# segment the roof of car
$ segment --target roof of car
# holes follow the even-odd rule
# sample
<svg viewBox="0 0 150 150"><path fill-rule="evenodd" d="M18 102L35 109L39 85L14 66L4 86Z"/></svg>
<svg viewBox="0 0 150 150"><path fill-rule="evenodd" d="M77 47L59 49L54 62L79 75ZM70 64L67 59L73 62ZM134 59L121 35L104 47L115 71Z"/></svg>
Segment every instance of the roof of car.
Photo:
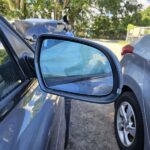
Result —
<svg viewBox="0 0 150 150"><path fill-rule="evenodd" d="M60 20L51 20L51 19L28 18L29 19L21 20L19 22L27 22L28 23L36 24L36 23L46 23L46 22L52 23L52 24L54 23L54 24L57 24L57 23L63 23L63 21ZM17 21L18 21L18 20Z"/></svg>
<svg viewBox="0 0 150 150"><path fill-rule="evenodd" d="M134 51L137 53L139 53L137 54L143 57L148 60L150 59L150 34L148 34L144 36L139 39L132 44L134 47Z"/></svg>

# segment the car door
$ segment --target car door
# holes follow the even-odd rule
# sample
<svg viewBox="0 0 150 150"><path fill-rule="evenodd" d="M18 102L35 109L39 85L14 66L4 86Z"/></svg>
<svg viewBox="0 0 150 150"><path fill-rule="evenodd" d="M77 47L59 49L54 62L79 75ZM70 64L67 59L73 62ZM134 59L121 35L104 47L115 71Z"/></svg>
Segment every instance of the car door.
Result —
<svg viewBox="0 0 150 150"><path fill-rule="evenodd" d="M19 36L10 28L6 21L1 18L0 27L1 27L0 34L0 95L0 132L0 149L11 150L9 149L15 150L19 149L23 150L30 149L34 149L38 150L45 149L63 149L64 145L63 137L65 137L65 128L64 107L64 100L58 96L46 93L41 90L32 72L33 68L32 64L26 57L27 55L31 57L33 56L32 51ZM58 138L60 136L61 140Z"/></svg>
<svg viewBox="0 0 150 150"><path fill-rule="evenodd" d="M64 123L62 123L65 119L62 118L64 112L63 107L64 105L63 100L59 100L58 96L51 95L52 94L74 99L73 100L78 99L84 101L105 104L114 102L121 92L122 86L122 80L121 67L118 60L110 50L103 46L83 39L63 36L55 35L42 35L38 39L34 57L33 56L33 51L29 51L30 47L22 39L19 35L10 34L11 32L16 33L9 26L5 27L6 21L2 21L0 25L2 35L3 35L6 46L9 42L8 48L10 53L19 69L22 72L21 77L25 77L25 83L26 87L21 93L19 99L15 97L19 102L7 116L2 122L1 131L3 131L2 144L1 143L3 149L44 149L49 148L58 150L63 149L64 138L63 137L65 129ZM33 77L37 78L40 85L40 89L35 81ZM36 76L34 72L34 71L36 71ZM50 95L46 94L50 92Z"/></svg>

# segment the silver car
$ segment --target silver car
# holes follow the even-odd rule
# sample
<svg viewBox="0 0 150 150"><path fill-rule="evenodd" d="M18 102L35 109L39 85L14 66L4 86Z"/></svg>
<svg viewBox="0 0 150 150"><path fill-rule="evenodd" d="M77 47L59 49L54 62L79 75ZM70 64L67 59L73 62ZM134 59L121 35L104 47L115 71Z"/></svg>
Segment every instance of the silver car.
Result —
<svg viewBox="0 0 150 150"><path fill-rule="evenodd" d="M150 35L146 35L133 44L125 46L122 50L122 53L123 57L121 61L123 77L123 88L122 93L117 100L115 104L115 131L118 144L120 148L120 149L125 150L144 150L142 149L149 150L150 148L150 139L149 141L150 133L150 79Z"/></svg>

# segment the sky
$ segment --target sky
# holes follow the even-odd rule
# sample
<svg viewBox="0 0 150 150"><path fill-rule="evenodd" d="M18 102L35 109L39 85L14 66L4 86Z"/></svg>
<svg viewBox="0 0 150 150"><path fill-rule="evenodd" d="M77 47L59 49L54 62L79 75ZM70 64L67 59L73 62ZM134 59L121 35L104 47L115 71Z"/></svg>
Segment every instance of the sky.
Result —
<svg viewBox="0 0 150 150"><path fill-rule="evenodd" d="M150 0L138 0L139 3L143 4L143 7L144 9L148 7L149 5L150 7Z"/></svg>
<svg viewBox="0 0 150 150"><path fill-rule="evenodd" d="M138 1L139 4L140 2L143 6L142 10L143 9L145 9L150 6L150 0L133 0L131 2L135 3L133 2L138 3L136 2ZM101 14L100 13L97 9L93 8L91 8L91 11L97 15L97 14Z"/></svg>

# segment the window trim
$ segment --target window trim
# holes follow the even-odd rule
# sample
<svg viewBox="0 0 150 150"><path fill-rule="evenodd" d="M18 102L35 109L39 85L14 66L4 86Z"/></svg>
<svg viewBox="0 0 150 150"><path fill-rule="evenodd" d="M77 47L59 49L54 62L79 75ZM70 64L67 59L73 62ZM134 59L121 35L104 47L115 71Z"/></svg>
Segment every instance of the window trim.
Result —
<svg viewBox="0 0 150 150"><path fill-rule="evenodd" d="M21 99L19 98L20 96L18 95L22 95L23 97L22 93L25 93L22 91L25 91L26 87L34 81L29 79L28 79L27 75L24 72L19 62L19 59L5 35L1 29L0 27L0 39L8 55L18 68L20 72L21 76L22 74L22 79L25 79L20 83L22 84L20 84L11 90L10 91L9 93L3 96L0 100L0 121L2 121L5 117L16 105Z"/></svg>
<svg viewBox="0 0 150 150"><path fill-rule="evenodd" d="M15 51L11 45L9 41L5 35L1 28L0 29L0 38L3 45L12 61L16 64L19 70L23 80L20 84L11 90L10 91L7 95L3 96L1 100L0 101L0 121L2 121L5 117L17 104L21 99L21 98L24 94L25 91L30 84L34 81L33 79L29 79L25 72L24 71L22 65L20 64L20 60L17 55ZM32 47L19 35L5 19L1 16L0 17L0 18L8 27L13 32L20 38L25 45L27 45L33 54L34 54L34 51Z"/></svg>
<svg viewBox="0 0 150 150"><path fill-rule="evenodd" d="M9 94L4 95L0 100L0 102L8 98L9 99L8 97L13 94L16 90L16 89L20 89L18 88L20 87L28 80L29 82L29 80L26 75L23 71L23 70L20 64L19 65L19 60L15 52L11 46L11 45L5 36L1 29L0 30L0 39L7 53L11 60L11 62L12 60L18 69L19 69L21 77L20 80L22 80L21 84L17 85L16 87L9 91Z"/></svg>
<svg viewBox="0 0 150 150"><path fill-rule="evenodd" d="M5 117L18 103L26 93L27 92L25 92L28 86L35 82L34 79L31 83L29 80L25 80L24 82L11 91L8 95L4 96L0 102L0 121L2 121Z"/></svg>

